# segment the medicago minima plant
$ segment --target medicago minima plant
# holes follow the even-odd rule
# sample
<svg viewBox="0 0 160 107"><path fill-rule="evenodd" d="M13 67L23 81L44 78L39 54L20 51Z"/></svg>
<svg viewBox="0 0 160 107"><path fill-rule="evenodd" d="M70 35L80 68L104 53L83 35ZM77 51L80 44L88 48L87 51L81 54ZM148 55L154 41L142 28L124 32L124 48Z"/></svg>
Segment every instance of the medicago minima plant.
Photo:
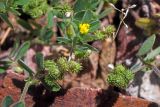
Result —
<svg viewBox="0 0 160 107"><path fill-rule="evenodd" d="M107 8L103 8L104 4L109 2L112 3L116 3L117 0L76 0L73 5L72 3L68 3L62 0L0 0L0 16L10 27L14 28L14 25L10 22L10 18L8 18L9 14L14 14L17 19L17 23L29 31L29 36L22 40L21 39L22 44L21 45L17 38L13 48L7 60L5 60L10 68L14 69L15 71L19 71L23 70L28 75L25 79L25 85L19 100L17 102L13 102L12 96L6 96L2 102L2 107L7 107L11 106L18 107L25 107L25 96L30 86L33 85L43 84L46 88L52 91L59 91L61 87L58 81L62 79L66 73L77 73L83 69L81 64L81 60L86 58L90 55L91 51L99 51L88 43L97 40L103 40L108 37L114 39L117 33L115 27L112 25L110 25L105 28L101 29L100 26L100 19L109 14L110 11L112 11L114 5L108 6ZM61 56L54 60L49 59L45 59L42 53L37 53L35 56L37 66L37 70L33 71L24 61L23 58L25 54L31 45L38 43L39 44L51 45L49 46L55 45L51 42L51 38L55 33L52 29L55 25L62 32L58 35L57 40L58 43L68 48L69 52L69 56ZM129 82L133 77L129 70L128 70L122 66L117 66L114 73L107 77L111 84L121 87L126 87ZM35 19L43 16L47 17L46 18L46 25L41 26L40 24L36 23ZM123 14L125 14L121 24L124 23L124 19L128 13L128 9L127 7L126 12L122 11ZM23 14L29 16L29 19L26 20L22 18ZM120 80L127 78L127 81L116 81L117 75ZM54 20L57 19L57 21ZM127 76L124 75L127 74Z"/></svg>

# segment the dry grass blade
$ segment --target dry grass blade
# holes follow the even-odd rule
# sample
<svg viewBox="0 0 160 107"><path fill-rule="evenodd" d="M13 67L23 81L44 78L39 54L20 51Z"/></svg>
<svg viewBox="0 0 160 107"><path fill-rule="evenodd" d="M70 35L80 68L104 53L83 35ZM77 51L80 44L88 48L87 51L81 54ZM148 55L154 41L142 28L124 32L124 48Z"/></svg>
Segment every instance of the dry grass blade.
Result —
<svg viewBox="0 0 160 107"><path fill-rule="evenodd" d="M9 29L8 27L5 33L3 34L5 35L1 35L0 44L1 46L5 41L7 37L8 37L11 30L10 26Z"/></svg>

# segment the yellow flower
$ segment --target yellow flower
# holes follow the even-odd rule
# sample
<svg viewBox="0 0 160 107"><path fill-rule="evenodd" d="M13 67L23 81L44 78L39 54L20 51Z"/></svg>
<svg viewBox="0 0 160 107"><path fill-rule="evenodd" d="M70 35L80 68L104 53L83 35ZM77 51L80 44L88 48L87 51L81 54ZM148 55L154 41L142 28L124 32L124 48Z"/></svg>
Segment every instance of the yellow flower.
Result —
<svg viewBox="0 0 160 107"><path fill-rule="evenodd" d="M87 34L89 31L90 25L88 23L84 23L79 25L80 33L83 34Z"/></svg>

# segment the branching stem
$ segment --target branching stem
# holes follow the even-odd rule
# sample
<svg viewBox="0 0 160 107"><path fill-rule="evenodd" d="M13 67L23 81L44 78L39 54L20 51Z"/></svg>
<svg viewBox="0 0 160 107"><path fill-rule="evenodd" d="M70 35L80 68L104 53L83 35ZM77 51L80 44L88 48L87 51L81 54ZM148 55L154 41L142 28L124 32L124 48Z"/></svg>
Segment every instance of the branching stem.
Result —
<svg viewBox="0 0 160 107"><path fill-rule="evenodd" d="M135 5L129 6L125 9L122 9L120 10L117 8L111 3L108 4L113 7L113 8L121 13L123 14L121 15L124 15L120 22L120 23L114 37L114 40L118 34L119 31L122 24L126 25L124 26L128 28L127 24L124 22L124 21L128 14L130 9L131 9L133 8L137 6ZM124 13L124 11L125 11L125 12Z"/></svg>

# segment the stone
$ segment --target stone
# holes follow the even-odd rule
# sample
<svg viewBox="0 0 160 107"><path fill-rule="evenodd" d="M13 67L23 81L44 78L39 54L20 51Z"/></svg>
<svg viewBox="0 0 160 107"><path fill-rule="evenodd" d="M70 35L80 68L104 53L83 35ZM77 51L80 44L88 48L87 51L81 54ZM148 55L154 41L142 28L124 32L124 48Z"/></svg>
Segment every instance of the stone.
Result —
<svg viewBox="0 0 160 107"><path fill-rule="evenodd" d="M102 47L101 54L100 52L99 65L101 70L101 74L103 78L104 81L106 81L107 76L110 70L111 69L107 66L110 64L114 64L116 55L116 46L115 41L114 41L110 38L106 38L103 42Z"/></svg>
<svg viewBox="0 0 160 107"><path fill-rule="evenodd" d="M158 105L154 103L147 101L143 99L137 98L130 96L126 96L113 91L113 90L108 89L108 90L95 89L87 88L73 88L69 90L68 90L66 94L63 96L56 97L55 101L52 106L55 107L158 107Z"/></svg>
<svg viewBox="0 0 160 107"><path fill-rule="evenodd" d="M45 90L43 86L39 85L41 86L38 86L30 87L28 92L25 98L25 101L26 107L158 107L158 105L149 101L142 99L134 97L128 96L126 96L114 91L110 88L106 90L98 89L86 88L82 88L76 87L78 88L72 88L68 90L62 90L59 92L54 93L49 91ZM24 82L23 81L24 77L23 75L19 75L12 73L10 73L0 77L3 77L1 78L0 79L0 101L2 101L2 100L5 96L10 95L13 97L14 101L18 101L20 93L24 86Z"/></svg>
<svg viewBox="0 0 160 107"><path fill-rule="evenodd" d="M160 106L160 79L154 72L150 70L151 71L144 71L146 72L140 71L135 74L135 78L134 79L130 84L130 86L126 89L127 93L131 95L136 97L140 97L148 100L151 101L158 103Z"/></svg>

